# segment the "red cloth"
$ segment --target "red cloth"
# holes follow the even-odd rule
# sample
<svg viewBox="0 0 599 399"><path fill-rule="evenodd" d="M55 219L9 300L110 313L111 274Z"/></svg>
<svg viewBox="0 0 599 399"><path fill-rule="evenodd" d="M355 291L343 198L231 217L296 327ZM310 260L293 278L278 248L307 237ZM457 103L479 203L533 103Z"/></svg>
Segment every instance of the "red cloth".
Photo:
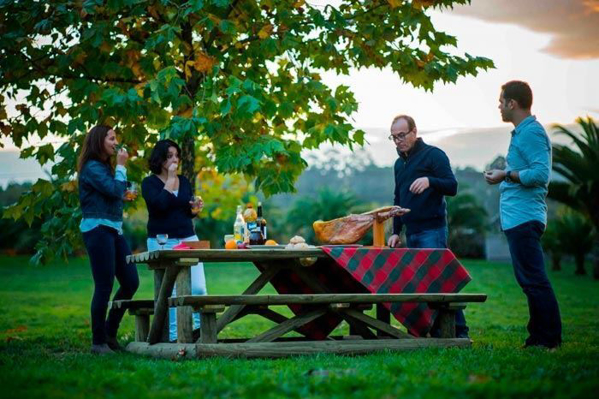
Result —
<svg viewBox="0 0 599 399"><path fill-rule="evenodd" d="M319 258L317 263L304 270L315 276L321 286L329 293L458 293L471 279L467 271L459 262L451 251L446 249L388 249L333 247L322 247L331 259ZM385 305L397 319L415 336L425 336L431 328L435 313L424 303L396 303ZM283 269L270 281L280 294L311 294L318 293L312 289L295 273L288 269ZM306 325L300 330L312 339L325 339L341 322L342 318L330 312ZM291 305L290 307L295 314L304 313L314 307L309 305Z"/></svg>

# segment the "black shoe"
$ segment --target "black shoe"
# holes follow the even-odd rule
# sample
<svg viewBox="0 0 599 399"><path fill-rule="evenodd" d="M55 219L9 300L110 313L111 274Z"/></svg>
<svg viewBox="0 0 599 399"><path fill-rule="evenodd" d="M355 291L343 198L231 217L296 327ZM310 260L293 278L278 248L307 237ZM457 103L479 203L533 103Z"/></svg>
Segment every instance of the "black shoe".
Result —
<svg viewBox="0 0 599 399"><path fill-rule="evenodd" d="M97 344L92 344L91 349L91 353L101 355L112 354L116 353L106 344L96 345Z"/></svg>
<svg viewBox="0 0 599 399"><path fill-rule="evenodd" d="M119 343L116 337L106 337L106 343L111 350L114 351L125 351Z"/></svg>

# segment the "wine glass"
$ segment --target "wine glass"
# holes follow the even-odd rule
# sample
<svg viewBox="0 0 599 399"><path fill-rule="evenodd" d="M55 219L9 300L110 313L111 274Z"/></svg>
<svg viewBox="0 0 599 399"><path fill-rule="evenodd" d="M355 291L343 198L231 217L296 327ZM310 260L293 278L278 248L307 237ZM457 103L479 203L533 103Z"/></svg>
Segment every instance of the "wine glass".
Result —
<svg viewBox="0 0 599 399"><path fill-rule="evenodd" d="M134 182L128 182L128 184L127 188L125 192L125 200L130 201L132 201L136 199L138 194L137 191L137 184Z"/></svg>
<svg viewBox="0 0 599 399"><path fill-rule="evenodd" d="M191 204L191 211L196 214L200 212L201 208L200 204L202 200L201 196L197 196L193 195L190 200Z"/></svg>
<svg viewBox="0 0 599 399"><path fill-rule="evenodd" d="M157 234L156 237L156 239L158 243L161 247L161 250L164 250L164 246L168 241L168 234Z"/></svg>

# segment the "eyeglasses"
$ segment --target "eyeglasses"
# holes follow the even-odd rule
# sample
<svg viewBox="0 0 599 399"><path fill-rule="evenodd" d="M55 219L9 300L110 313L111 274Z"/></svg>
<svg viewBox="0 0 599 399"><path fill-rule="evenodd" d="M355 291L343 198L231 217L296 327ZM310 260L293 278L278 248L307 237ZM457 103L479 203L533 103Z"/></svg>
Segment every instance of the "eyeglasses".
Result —
<svg viewBox="0 0 599 399"><path fill-rule="evenodd" d="M388 139L391 141L397 142L405 139L412 131L412 130L409 131L396 134L392 134L388 136Z"/></svg>

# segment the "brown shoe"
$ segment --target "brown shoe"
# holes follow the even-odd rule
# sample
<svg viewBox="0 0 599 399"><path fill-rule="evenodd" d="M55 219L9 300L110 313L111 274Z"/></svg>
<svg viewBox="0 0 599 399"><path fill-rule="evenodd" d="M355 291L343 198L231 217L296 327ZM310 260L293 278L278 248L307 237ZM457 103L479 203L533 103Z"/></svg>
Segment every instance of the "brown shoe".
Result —
<svg viewBox="0 0 599 399"><path fill-rule="evenodd" d="M120 344L119 343L116 337L106 337L106 343L111 350L116 351L122 351L124 350Z"/></svg>
<svg viewBox="0 0 599 399"><path fill-rule="evenodd" d="M106 344L103 344L99 345L92 344L91 349L91 353L101 355L112 354L116 353Z"/></svg>

